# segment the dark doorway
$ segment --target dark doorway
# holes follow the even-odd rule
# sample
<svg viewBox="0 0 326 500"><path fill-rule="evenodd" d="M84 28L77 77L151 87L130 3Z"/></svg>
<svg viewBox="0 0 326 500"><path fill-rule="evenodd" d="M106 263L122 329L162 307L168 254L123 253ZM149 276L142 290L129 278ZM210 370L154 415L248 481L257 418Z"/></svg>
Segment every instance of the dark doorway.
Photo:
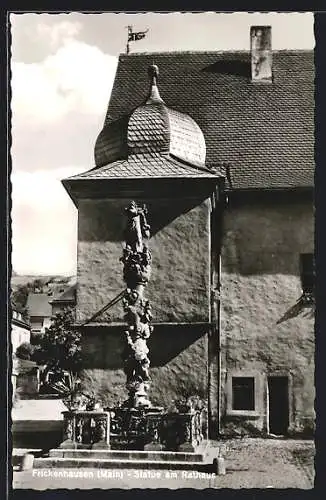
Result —
<svg viewBox="0 0 326 500"><path fill-rule="evenodd" d="M284 376L270 376L268 379L269 401L269 432L276 435L284 435L287 433L289 424L289 400L288 377Z"/></svg>

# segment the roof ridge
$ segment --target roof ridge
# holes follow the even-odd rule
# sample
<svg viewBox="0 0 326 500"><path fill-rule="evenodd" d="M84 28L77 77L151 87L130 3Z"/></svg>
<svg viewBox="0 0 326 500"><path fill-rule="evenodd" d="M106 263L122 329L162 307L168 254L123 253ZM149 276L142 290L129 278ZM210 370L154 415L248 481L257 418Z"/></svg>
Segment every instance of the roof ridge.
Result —
<svg viewBox="0 0 326 500"><path fill-rule="evenodd" d="M166 55L167 56L175 54L222 54L228 54L232 53L237 54L250 54L250 49L244 49L228 50L223 49L219 50L190 50L162 51L146 52L148 51L140 52L135 52L127 54L125 53L120 53L118 58L128 58L138 56ZM313 53L315 49L272 49L273 54L278 53Z"/></svg>

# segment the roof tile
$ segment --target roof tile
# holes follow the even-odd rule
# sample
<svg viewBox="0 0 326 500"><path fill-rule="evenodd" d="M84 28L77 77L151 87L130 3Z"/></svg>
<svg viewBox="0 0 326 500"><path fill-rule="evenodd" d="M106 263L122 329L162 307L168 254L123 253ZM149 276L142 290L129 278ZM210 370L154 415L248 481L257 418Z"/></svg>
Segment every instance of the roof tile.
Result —
<svg viewBox="0 0 326 500"><path fill-rule="evenodd" d="M201 169L186 165L169 155L153 153L154 154L131 155L125 160L119 160L108 165L79 174L66 180L74 180L126 178L148 177L155 178L169 178L173 177L190 178L217 178L219 174L205 169Z"/></svg>
<svg viewBox="0 0 326 500"><path fill-rule="evenodd" d="M29 316L36 316L51 317L52 313L52 309L49 302L50 298L48 294L40 293L29 293L27 301L27 307Z"/></svg>
<svg viewBox="0 0 326 500"><path fill-rule="evenodd" d="M206 164L221 171L229 168L232 185L234 189L312 187L314 180L314 63L312 51L281 51L273 53L273 84L250 82L250 52L221 52L155 53L155 62L160 68L159 86L161 95L168 107L189 115L195 120L203 132L206 140ZM129 113L145 100L148 92L147 68L152 63L153 54L142 54L120 55L117 72L106 119L106 125Z"/></svg>

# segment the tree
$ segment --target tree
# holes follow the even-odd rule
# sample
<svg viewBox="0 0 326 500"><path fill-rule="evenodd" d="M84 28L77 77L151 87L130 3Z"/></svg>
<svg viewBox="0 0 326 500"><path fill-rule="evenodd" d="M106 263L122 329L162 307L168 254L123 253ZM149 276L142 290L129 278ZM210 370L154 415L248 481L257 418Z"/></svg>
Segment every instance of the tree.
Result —
<svg viewBox="0 0 326 500"><path fill-rule="evenodd" d="M24 315L25 318L27 315L27 311L26 307L28 295L30 290L30 284L26 284L28 285L21 285L16 289L18 290L13 291L11 295L11 303L13 308Z"/></svg>
<svg viewBox="0 0 326 500"><path fill-rule="evenodd" d="M44 335L41 340L40 348L37 353L38 361L47 365L47 371L52 370L56 372L62 372L64 369L73 373L77 373L81 364L81 334L73 328L74 317L72 309L67 309L62 312L56 314L49 328L46 329Z"/></svg>
<svg viewBox="0 0 326 500"><path fill-rule="evenodd" d="M15 353L17 357L23 360L33 360L33 356L35 349L35 347L28 342L25 342L18 346Z"/></svg>
<svg viewBox="0 0 326 500"><path fill-rule="evenodd" d="M28 314L27 306L27 302L28 296L30 292L44 292L46 284L42 279L38 278L23 284L19 285L16 290L13 290L11 294L11 303L13 308L19 312L22 313L24 318L27 318Z"/></svg>

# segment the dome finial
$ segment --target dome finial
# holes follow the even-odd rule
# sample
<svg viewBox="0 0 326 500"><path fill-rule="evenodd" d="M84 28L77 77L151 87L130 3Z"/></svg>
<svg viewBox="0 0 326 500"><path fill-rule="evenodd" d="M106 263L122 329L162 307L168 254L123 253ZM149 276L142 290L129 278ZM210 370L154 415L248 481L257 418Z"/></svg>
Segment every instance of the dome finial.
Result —
<svg viewBox="0 0 326 500"><path fill-rule="evenodd" d="M146 103L164 102L160 96L159 91L157 86L157 82L159 74L159 70L157 65L155 65L153 60L153 64L149 66L148 70L148 74L150 79L150 91L149 96Z"/></svg>
<svg viewBox="0 0 326 500"><path fill-rule="evenodd" d="M153 64L149 66L148 71L149 76L151 83L151 85L157 85L158 75L159 77L159 71L158 66L154 64L154 60L153 63Z"/></svg>

